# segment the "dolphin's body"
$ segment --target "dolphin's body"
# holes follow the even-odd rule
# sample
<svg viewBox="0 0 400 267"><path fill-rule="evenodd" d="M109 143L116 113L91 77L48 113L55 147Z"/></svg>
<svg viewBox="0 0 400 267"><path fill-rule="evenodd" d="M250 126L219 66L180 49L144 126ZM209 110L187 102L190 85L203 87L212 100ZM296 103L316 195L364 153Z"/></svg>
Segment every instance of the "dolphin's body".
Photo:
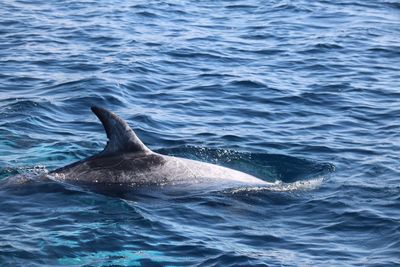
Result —
<svg viewBox="0 0 400 267"><path fill-rule="evenodd" d="M176 157L163 155L156 153L147 148L140 140L126 122L110 111L97 107L92 107L91 109L101 121L107 134L108 142L103 151L98 154L51 172L50 175L53 179L67 182L88 184L129 186L134 185L190 183L217 182L221 181L248 184L257 184L264 185L269 183L245 173L217 165Z"/></svg>

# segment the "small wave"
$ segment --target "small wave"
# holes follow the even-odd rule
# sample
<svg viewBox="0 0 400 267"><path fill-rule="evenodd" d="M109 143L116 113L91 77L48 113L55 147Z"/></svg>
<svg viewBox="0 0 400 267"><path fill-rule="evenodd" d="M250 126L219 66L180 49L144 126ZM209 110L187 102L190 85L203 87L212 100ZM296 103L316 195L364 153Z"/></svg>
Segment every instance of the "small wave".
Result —
<svg viewBox="0 0 400 267"><path fill-rule="evenodd" d="M159 15L153 12L144 11L140 11L140 12L135 13L140 16L142 16L148 18L155 18L159 17Z"/></svg>
<svg viewBox="0 0 400 267"><path fill-rule="evenodd" d="M10 176L18 174L26 174L39 175L46 174L49 172L45 165L36 165L34 166L23 166L15 168L1 168L0 171L0 176L1 178L4 174L4 177Z"/></svg>
<svg viewBox="0 0 400 267"><path fill-rule="evenodd" d="M267 86L264 82L258 79L245 79L241 80L235 80L230 83L231 85L236 86L247 88L266 88Z"/></svg>
<svg viewBox="0 0 400 267"><path fill-rule="evenodd" d="M48 174L48 170L45 166L41 165L35 165L37 166L29 167L7 168L0 169L0 180L1 184L0 188L3 187L23 185L40 180Z"/></svg>

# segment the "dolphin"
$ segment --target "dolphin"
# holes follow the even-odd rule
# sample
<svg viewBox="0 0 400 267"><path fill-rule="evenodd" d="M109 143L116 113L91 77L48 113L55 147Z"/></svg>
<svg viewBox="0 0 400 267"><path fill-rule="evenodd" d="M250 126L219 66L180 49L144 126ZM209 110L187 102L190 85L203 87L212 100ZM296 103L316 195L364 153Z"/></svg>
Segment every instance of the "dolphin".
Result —
<svg viewBox="0 0 400 267"><path fill-rule="evenodd" d="M93 106L91 109L101 122L108 137L108 141L104 149L99 153L82 160L55 170L49 173L52 179L63 182L91 185L95 184L100 185L134 186L145 185L162 185L184 183L198 183L217 182L236 183L250 185L265 185L269 183L253 176L236 170L208 163L177 157L160 154L152 151L144 145L134 132L125 121L112 112L100 107Z"/></svg>

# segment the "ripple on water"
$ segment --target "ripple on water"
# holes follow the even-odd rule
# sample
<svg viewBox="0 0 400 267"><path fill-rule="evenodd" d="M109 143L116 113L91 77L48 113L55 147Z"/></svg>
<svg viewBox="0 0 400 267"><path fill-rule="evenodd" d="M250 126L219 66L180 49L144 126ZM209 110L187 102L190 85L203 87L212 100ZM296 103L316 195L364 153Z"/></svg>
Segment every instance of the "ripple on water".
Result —
<svg viewBox="0 0 400 267"><path fill-rule="evenodd" d="M213 2L171 1L140 3L100 1L90 4L86 2L0 1L0 170L0 192L0 266L86 265L219 266L278 265L368 265L399 266L399 153L399 41L398 12L400 5L395 1L346 1L336 2L274 1L266 5L257 1ZM214 163L248 172L273 184L266 187L243 187L226 190L207 190L192 186L170 187L132 191L125 195L96 193L88 189L37 179L45 172L91 155L104 148L106 137L101 126L89 109L93 105L104 106L122 115L149 147L163 153ZM23 186L10 187L9 178L17 174Z"/></svg>

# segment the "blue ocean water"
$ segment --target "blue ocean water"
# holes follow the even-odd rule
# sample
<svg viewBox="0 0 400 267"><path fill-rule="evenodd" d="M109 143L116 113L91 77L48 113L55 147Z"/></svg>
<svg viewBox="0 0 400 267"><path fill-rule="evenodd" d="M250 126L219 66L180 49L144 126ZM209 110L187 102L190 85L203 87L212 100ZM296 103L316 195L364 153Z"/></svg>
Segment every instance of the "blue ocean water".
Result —
<svg viewBox="0 0 400 267"><path fill-rule="evenodd" d="M0 1L0 178L4 181L22 173L34 181L20 186L0 188L0 266L400 266L400 3L394 0L361 1L357 0L323 1L104 1L6 1ZM71 185L48 181L34 182L40 174L94 154L103 148L106 138L101 125L90 111L92 104L112 110L128 121L143 141L152 149L163 153L215 163L244 171L276 184L271 188L234 188L227 190L198 191L187 188L155 188L122 196L104 195Z"/></svg>

